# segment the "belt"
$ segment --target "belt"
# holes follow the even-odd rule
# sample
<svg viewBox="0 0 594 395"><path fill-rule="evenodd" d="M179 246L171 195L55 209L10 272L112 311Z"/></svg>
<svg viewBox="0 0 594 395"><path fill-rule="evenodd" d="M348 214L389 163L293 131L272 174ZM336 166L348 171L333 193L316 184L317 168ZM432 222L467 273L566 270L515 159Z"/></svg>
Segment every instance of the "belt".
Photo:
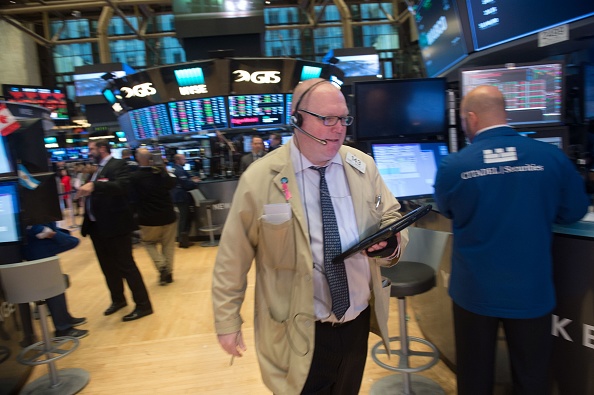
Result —
<svg viewBox="0 0 594 395"><path fill-rule="evenodd" d="M320 321L316 321L316 325L317 324L324 326L339 327L344 326L350 323L355 320L350 320L352 321L340 322L330 322L328 321L324 322Z"/></svg>

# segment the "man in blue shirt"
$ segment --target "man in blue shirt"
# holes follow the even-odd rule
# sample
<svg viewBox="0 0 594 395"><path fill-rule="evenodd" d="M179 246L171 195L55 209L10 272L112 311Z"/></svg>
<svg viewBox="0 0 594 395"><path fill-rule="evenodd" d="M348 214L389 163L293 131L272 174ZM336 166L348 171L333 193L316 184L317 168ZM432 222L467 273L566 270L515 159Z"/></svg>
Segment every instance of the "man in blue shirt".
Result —
<svg viewBox="0 0 594 395"><path fill-rule="evenodd" d="M552 275L551 241L553 223L573 223L585 215L589 202L582 179L569 159L555 146L521 136L506 124L505 101L501 92L494 86L480 86L468 93L461 103L460 114L463 130L472 144L442 161L436 177L435 199L442 214L451 219L454 237L449 292L453 302L457 363L458 394L492 394L496 342L499 323L503 323L510 356L514 388L517 393L544 394L549 393L547 375L552 345L550 314L555 306L555 293Z"/></svg>

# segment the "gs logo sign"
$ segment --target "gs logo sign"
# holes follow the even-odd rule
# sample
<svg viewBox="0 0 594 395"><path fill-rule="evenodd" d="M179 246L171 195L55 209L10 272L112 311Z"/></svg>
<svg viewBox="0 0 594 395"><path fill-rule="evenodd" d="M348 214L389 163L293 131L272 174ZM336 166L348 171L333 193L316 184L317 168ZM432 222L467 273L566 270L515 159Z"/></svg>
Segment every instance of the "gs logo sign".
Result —
<svg viewBox="0 0 594 395"><path fill-rule="evenodd" d="M127 94L126 95L125 98L138 97L145 97L153 95L157 93L156 88L152 87L152 83L145 83L130 87L121 87L120 90Z"/></svg>
<svg viewBox="0 0 594 395"><path fill-rule="evenodd" d="M233 72L237 77L234 82L251 82L257 84L271 84L277 83L281 82L280 71L257 71L251 74L247 71L243 70L237 70Z"/></svg>

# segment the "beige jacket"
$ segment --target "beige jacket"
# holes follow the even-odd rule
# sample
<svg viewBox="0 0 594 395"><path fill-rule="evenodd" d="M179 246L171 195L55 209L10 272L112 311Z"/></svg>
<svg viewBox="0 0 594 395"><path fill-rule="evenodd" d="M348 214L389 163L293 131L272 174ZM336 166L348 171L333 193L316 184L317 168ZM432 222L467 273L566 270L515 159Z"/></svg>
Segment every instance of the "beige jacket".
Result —
<svg viewBox="0 0 594 395"><path fill-rule="evenodd" d="M240 331L243 320L240 313L247 285L247 274L255 257L256 273L254 318L256 349L264 382L276 395L300 393L308 374L313 354L315 319L314 313L312 273L313 264L306 218L290 156L290 142L252 164L240 179L222 235L214 270L212 290L216 334L226 334ZM340 151L351 193L359 231L362 238L372 234L379 226L399 218L399 204L386 187L371 157L350 147L343 146ZM388 340L387 324L389 297L389 288L382 289L380 265L391 266L397 262L397 258L392 261L369 258L372 283L372 307L371 330L382 337L386 345ZM281 180L286 176L292 196L290 203L293 217L288 221L277 225L262 222L264 204L285 203ZM347 163L344 158L349 151L366 164L364 173ZM408 241L408 231L403 231L401 242L401 254ZM377 195L382 197L380 205L376 208Z"/></svg>

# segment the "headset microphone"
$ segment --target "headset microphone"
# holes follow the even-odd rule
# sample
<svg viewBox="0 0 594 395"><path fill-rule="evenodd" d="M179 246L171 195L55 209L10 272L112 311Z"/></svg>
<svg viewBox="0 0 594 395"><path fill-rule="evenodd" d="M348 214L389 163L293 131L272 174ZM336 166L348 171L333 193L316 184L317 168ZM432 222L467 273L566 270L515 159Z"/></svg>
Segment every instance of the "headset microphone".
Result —
<svg viewBox="0 0 594 395"><path fill-rule="evenodd" d="M327 145L327 140L325 140L318 138L314 136L310 133L304 130L294 122L291 122L291 126L298 130L307 136L319 143L323 145Z"/></svg>

